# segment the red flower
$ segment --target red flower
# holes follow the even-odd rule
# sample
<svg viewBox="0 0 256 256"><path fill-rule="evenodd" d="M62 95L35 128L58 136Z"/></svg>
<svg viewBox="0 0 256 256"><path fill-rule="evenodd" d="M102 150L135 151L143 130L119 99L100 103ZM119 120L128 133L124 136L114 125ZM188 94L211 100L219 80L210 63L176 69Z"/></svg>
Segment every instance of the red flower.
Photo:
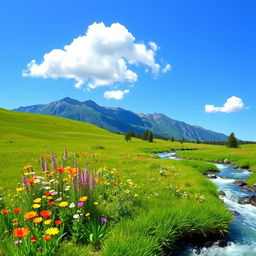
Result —
<svg viewBox="0 0 256 256"><path fill-rule="evenodd" d="M59 225L63 222L60 220L56 220L53 222L57 225Z"/></svg>
<svg viewBox="0 0 256 256"><path fill-rule="evenodd" d="M45 241L49 241L51 238L52 237L48 235L44 235L46 236L43 236L43 238Z"/></svg>
<svg viewBox="0 0 256 256"><path fill-rule="evenodd" d="M27 183L31 185L35 182L35 178L30 178L26 180Z"/></svg>
<svg viewBox="0 0 256 256"><path fill-rule="evenodd" d="M112 183L112 187L113 186L119 185L116 183Z"/></svg>
<svg viewBox="0 0 256 256"><path fill-rule="evenodd" d="M19 209L13 209L13 212L15 213L19 213L23 210Z"/></svg>
<svg viewBox="0 0 256 256"><path fill-rule="evenodd" d="M40 214L43 218L47 218L52 215L52 212L49 210L43 210L45 211L41 211Z"/></svg>
<svg viewBox="0 0 256 256"><path fill-rule="evenodd" d="M33 235L30 239L31 242L36 242L37 240L38 239L34 236Z"/></svg>
<svg viewBox="0 0 256 256"><path fill-rule="evenodd" d="M51 201L47 203L49 204L47 205L53 206L51 205L55 205L55 202Z"/></svg>
<svg viewBox="0 0 256 256"><path fill-rule="evenodd" d="M9 210L2 210L2 213L3 215L8 214Z"/></svg>
<svg viewBox="0 0 256 256"><path fill-rule="evenodd" d="M57 172L61 172L60 173L64 172L65 169L63 168L59 168L58 167Z"/></svg>
<svg viewBox="0 0 256 256"><path fill-rule="evenodd" d="M45 192L44 195L49 196L52 194L49 192Z"/></svg>

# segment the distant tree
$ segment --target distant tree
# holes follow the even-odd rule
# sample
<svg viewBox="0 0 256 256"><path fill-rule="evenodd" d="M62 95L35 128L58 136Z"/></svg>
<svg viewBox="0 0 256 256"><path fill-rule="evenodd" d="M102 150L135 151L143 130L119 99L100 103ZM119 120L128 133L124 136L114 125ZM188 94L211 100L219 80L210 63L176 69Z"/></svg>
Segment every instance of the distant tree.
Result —
<svg viewBox="0 0 256 256"><path fill-rule="evenodd" d="M142 137L143 140L148 140L149 132L147 129L143 134Z"/></svg>
<svg viewBox="0 0 256 256"><path fill-rule="evenodd" d="M132 135L131 131L127 131L125 134L125 137L124 138L127 142L131 140L132 136Z"/></svg>
<svg viewBox="0 0 256 256"><path fill-rule="evenodd" d="M238 148L238 142L233 132L229 135L227 142L227 147L232 148Z"/></svg>
<svg viewBox="0 0 256 256"><path fill-rule="evenodd" d="M151 143L153 142L154 138L153 133L151 132L148 133L148 137L147 141Z"/></svg>
<svg viewBox="0 0 256 256"><path fill-rule="evenodd" d="M199 139L197 139L196 142L198 144L200 144L201 143Z"/></svg>
<svg viewBox="0 0 256 256"><path fill-rule="evenodd" d="M130 130L131 136L132 137L136 137L136 133L135 135L134 131Z"/></svg>
<svg viewBox="0 0 256 256"><path fill-rule="evenodd" d="M181 145L182 144L184 143L184 139L183 137L180 141Z"/></svg>
<svg viewBox="0 0 256 256"><path fill-rule="evenodd" d="M172 135L171 140L173 143L174 141L174 137Z"/></svg>

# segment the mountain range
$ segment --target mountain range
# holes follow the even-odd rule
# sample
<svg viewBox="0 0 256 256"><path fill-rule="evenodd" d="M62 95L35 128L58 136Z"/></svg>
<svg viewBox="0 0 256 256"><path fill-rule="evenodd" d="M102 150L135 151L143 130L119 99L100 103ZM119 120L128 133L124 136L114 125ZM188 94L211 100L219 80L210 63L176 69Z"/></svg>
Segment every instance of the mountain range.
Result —
<svg viewBox="0 0 256 256"><path fill-rule="evenodd" d="M223 141L227 140L227 136L223 134L208 130L198 126L188 124L184 122L172 119L165 115L160 113L148 114L135 113L121 108L103 107L90 100L83 102L67 97L57 101L47 104L42 104L20 107L13 110L20 112L43 114L58 116L66 118L90 123L114 132L124 133L129 130L132 130L136 133L142 133L146 130L150 130L155 134L169 137L173 137L176 139L181 139L183 138L190 141L199 139L201 141Z"/></svg>

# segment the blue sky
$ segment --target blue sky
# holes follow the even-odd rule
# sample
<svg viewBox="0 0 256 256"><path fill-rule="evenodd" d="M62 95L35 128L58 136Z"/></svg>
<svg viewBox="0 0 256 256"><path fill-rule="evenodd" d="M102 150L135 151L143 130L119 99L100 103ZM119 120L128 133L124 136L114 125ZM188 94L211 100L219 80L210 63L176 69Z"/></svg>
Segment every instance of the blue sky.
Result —
<svg viewBox="0 0 256 256"><path fill-rule="evenodd" d="M23 1L1 0L0 5L0 30L2 34L0 44L0 107L11 109L16 107L54 101L67 96L80 100L92 99L101 105L122 107L136 112L149 113L160 112L178 120L228 134L233 131L240 138L246 140L256 140L255 128L256 122L255 116L256 104L255 98L256 92L256 37L255 33L256 21L255 17L256 5L255 1L192 0L124 1L89 1L81 0L71 1L65 0ZM127 63L127 67L137 75L137 80L120 82L113 86L104 78L107 85L101 87L96 82L96 88L87 90L88 83L86 80L80 89L74 87L75 79L67 79L62 76L57 79L48 78L44 79L41 71L41 78L35 78L32 73L27 77L22 77L22 71L27 69L27 64L34 60L40 65L44 60L43 56L55 49L62 49L66 45L71 44L74 39L80 36L85 36L88 27L94 23L104 22L105 28L110 26L114 23L118 23L128 30L134 38L134 43L146 46L147 52L135 57L129 53L130 61L136 64ZM129 90L122 100L108 99L104 98L104 91ZM146 59L152 51L148 42L155 42L159 48L154 53L154 63L148 64ZM223 109L223 104L232 96L239 97L229 106ZM205 105L214 105L214 113L205 113ZM153 71L153 66L157 63L162 65L157 76ZM169 63L173 69L165 73L160 71ZM228 113L230 109L235 112Z"/></svg>

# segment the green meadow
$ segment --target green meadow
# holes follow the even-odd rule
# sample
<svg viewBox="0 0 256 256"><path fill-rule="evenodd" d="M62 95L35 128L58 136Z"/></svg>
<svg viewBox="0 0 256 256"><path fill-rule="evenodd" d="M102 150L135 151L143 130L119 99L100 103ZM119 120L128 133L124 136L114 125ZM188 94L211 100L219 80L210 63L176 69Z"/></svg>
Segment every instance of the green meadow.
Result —
<svg viewBox="0 0 256 256"><path fill-rule="evenodd" d="M227 208L218 197L217 187L202 174L209 170L219 171L214 165L205 162L184 160L179 161L171 160L160 160L154 152L161 152L179 149L197 149L192 151L179 151L178 156L206 161L221 161L225 159L242 167L247 167L256 170L255 145L246 145L236 149L228 149L223 146L214 146L198 144L173 142L158 140L152 143L133 138L130 142L126 142L123 135L118 135L89 124L51 116L21 113L0 109L0 179L2 188L14 191L17 185L21 180L21 171L24 165L32 165L35 170L40 170L40 156L49 157L52 152L62 159L64 147L68 150L69 155L74 156L81 167L88 164L91 170L97 170L101 168L115 168L118 172L122 181L132 180L136 185L136 202L120 210L120 203L113 202L111 206L99 205L99 207L109 220L106 235L97 248L93 247L90 243L78 244L71 242L63 242L54 255L100 255L109 256L166 255L175 250L175 246L181 242L213 236L222 236L227 232L232 219L231 215ZM255 183L253 175L250 179L250 183Z"/></svg>
<svg viewBox="0 0 256 256"><path fill-rule="evenodd" d="M246 145L242 145L238 148L229 148L222 146L208 146L204 145L200 150L177 152L177 155L183 158L200 160L214 162L221 162L226 159L230 163L232 163L241 168L251 169L252 171L256 171L256 144L250 144ZM250 185L256 184L256 173L253 173L250 177L247 182Z"/></svg>

